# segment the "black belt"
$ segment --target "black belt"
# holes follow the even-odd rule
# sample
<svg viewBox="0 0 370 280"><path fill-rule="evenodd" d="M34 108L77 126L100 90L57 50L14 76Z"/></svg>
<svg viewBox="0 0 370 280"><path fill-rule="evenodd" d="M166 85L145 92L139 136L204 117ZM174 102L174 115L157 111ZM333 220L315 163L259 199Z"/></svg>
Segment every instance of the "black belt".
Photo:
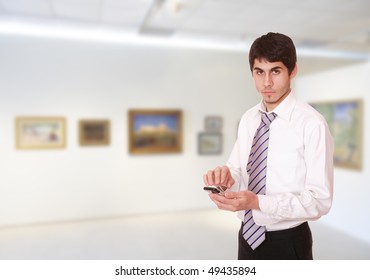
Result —
<svg viewBox="0 0 370 280"><path fill-rule="evenodd" d="M294 237L299 236L310 234L310 229L308 223L309 222L305 222L300 225L290 229L273 231L267 231L266 234L266 240L270 240L287 239Z"/></svg>

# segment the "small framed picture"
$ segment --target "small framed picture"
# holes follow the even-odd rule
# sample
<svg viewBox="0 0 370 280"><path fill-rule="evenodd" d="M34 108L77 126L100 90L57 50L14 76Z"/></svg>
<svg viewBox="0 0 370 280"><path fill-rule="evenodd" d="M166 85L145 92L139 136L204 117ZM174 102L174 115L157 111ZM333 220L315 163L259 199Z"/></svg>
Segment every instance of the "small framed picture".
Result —
<svg viewBox="0 0 370 280"><path fill-rule="evenodd" d="M109 120L79 120L79 142L81 146L106 146L110 144L110 124Z"/></svg>
<svg viewBox="0 0 370 280"><path fill-rule="evenodd" d="M56 149L65 148L66 144L66 122L65 118L61 117L17 117L15 123L16 129L16 145L17 149Z"/></svg>
<svg viewBox="0 0 370 280"><path fill-rule="evenodd" d="M212 155L221 154L222 152L222 134L217 132L200 132L198 135L198 153L201 155Z"/></svg>
<svg viewBox="0 0 370 280"><path fill-rule="evenodd" d="M223 124L222 117L220 116L206 116L205 119L205 131L208 132L221 132L222 128L222 122Z"/></svg>
<svg viewBox="0 0 370 280"><path fill-rule="evenodd" d="M182 110L152 109L133 109L129 111L129 152L132 154L144 154L167 153L178 153L182 151Z"/></svg>

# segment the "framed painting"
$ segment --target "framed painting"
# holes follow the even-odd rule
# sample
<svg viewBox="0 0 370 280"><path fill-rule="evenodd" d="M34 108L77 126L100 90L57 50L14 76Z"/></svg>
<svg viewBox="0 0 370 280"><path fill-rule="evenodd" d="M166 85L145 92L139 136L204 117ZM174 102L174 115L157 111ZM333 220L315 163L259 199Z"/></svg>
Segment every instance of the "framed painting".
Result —
<svg viewBox="0 0 370 280"><path fill-rule="evenodd" d="M56 149L65 148L66 144L66 120L62 117L16 117L16 145L17 149Z"/></svg>
<svg viewBox="0 0 370 280"><path fill-rule="evenodd" d="M212 155L221 154L222 152L222 134L217 132L200 132L198 135L198 153L201 155Z"/></svg>
<svg viewBox="0 0 370 280"><path fill-rule="evenodd" d="M222 117L220 116L206 116L205 119L205 131L210 132L221 132L222 128Z"/></svg>
<svg viewBox="0 0 370 280"><path fill-rule="evenodd" d="M79 120L79 142L81 146L106 146L110 144L110 124L109 120L88 120Z"/></svg>
<svg viewBox="0 0 370 280"><path fill-rule="evenodd" d="M132 154L142 154L165 153L178 153L182 151L182 110L157 110L137 109L129 110L129 152Z"/></svg>
<svg viewBox="0 0 370 280"><path fill-rule="evenodd" d="M359 98L354 100L349 100L325 102L309 103L313 107L323 115L327 122L332 135L334 139L335 150L334 151L334 164L335 166L359 170L362 170L362 162L363 148L362 144L363 134L363 101Z"/></svg>

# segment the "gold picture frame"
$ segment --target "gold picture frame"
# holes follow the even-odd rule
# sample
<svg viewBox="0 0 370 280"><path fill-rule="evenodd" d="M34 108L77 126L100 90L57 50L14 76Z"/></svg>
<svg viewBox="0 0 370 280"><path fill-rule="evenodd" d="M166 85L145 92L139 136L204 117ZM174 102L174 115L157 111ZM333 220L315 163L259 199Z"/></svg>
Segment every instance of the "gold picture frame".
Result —
<svg viewBox="0 0 370 280"><path fill-rule="evenodd" d="M64 117L49 117L27 116L16 117L15 123L16 137L16 148L21 150L34 149L60 149L65 148L66 144L66 121Z"/></svg>
<svg viewBox="0 0 370 280"><path fill-rule="evenodd" d="M362 170L363 146L363 99L352 99L350 100L346 100L332 101L309 103L313 107L323 115L327 122L332 135L334 139L334 166L358 170Z"/></svg>
<svg viewBox="0 0 370 280"><path fill-rule="evenodd" d="M79 142L80 146L108 146L110 143L110 121L106 119L83 119L79 121Z"/></svg>
<svg viewBox="0 0 370 280"><path fill-rule="evenodd" d="M132 109L128 111L129 119L129 152L132 154L143 154L166 153L180 153L182 150L182 111L180 110L143 109Z"/></svg>

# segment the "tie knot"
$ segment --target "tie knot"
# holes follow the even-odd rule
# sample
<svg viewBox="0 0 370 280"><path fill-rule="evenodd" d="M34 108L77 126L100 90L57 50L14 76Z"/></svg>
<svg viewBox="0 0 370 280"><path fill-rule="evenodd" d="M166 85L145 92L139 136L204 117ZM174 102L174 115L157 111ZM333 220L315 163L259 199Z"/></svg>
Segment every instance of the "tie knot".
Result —
<svg viewBox="0 0 370 280"><path fill-rule="evenodd" d="M275 113L268 114L266 113L262 113L261 118L261 120L264 124L268 126L274 121L277 116L277 114Z"/></svg>

